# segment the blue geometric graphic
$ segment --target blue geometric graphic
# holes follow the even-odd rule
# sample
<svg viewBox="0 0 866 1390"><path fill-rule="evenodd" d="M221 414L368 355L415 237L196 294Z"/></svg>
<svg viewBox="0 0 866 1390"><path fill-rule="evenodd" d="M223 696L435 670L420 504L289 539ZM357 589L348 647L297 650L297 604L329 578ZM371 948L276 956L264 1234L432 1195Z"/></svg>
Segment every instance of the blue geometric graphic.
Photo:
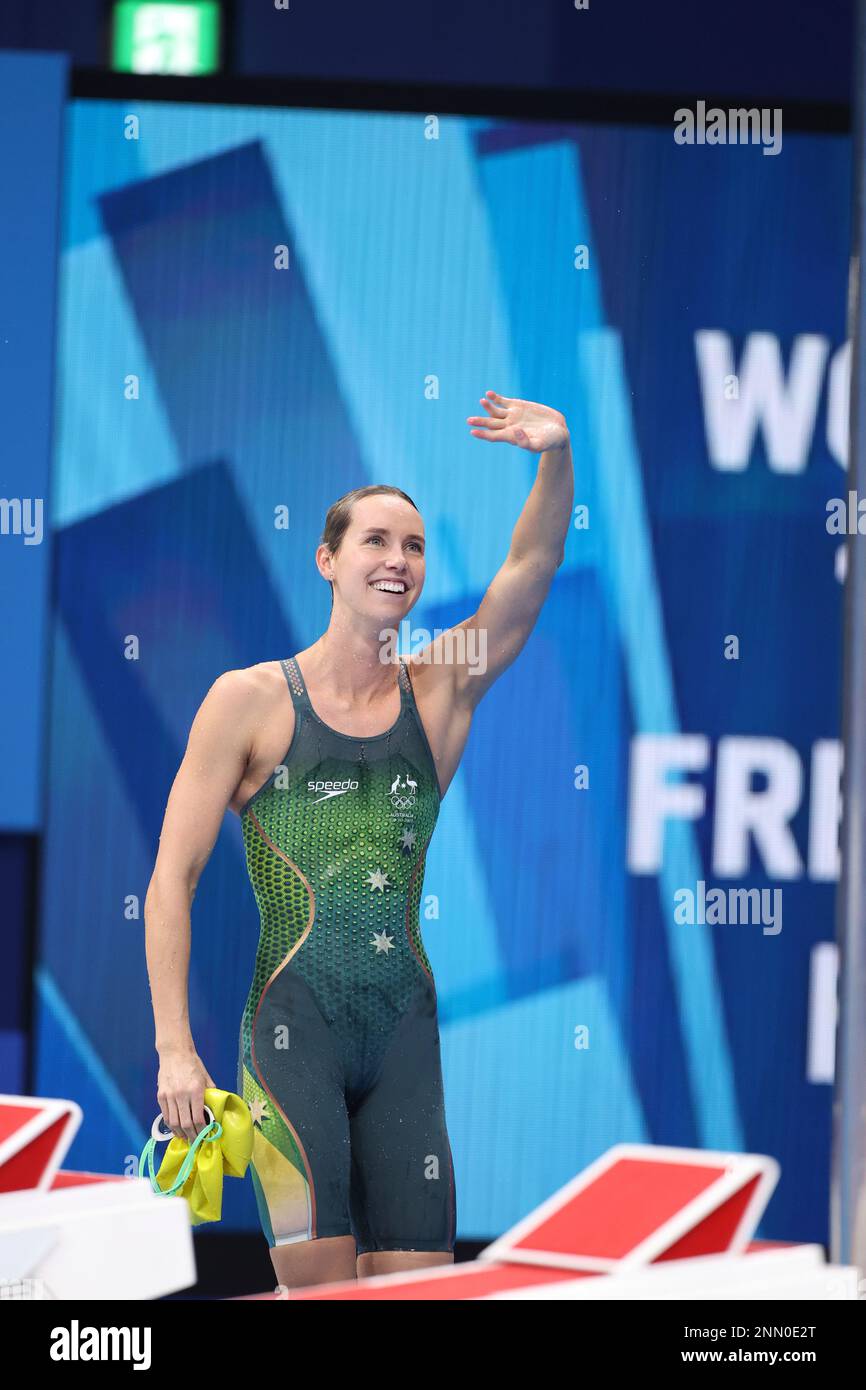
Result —
<svg viewBox="0 0 866 1390"><path fill-rule="evenodd" d="M522 653L481 702L428 854L421 925L437 983L459 1236L492 1237L612 1144L628 1140L759 1151L779 1159L783 1174L760 1233L797 1240L826 1239L830 1090L806 1079L809 951L833 936L834 883L808 874L811 747L837 735L841 596L822 515L845 477L827 445L826 381L800 470L778 471L759 425L745 469L725 472L711 458L694 334L725 332L738 361L751 333L775 334L787 369L798 334L822 334L833 352L844 339L847 144L842 138L789 135L779 160L747 147L683 149L666 130L528 125L447 116L432 133L426 116L136 104L141 136L118 152L122 103L74 103L69 116L54 493L57 537L47 832L43 871L38 1080L47 1095L78 1087L87 1115L68 1162L119 1171L156 1114L156 1064L141 915L168 794L197 708L220 673L302 651L327 627L330 600L313 560L328 505L353 486L384 481L407 490L425 518L428 578L410 628L441 630L477 611L537 475L537 456L472 439L465 424L486 388L556 406L570 423L577 506L587 507L588 527L572 526L547 602ZM784 931L678 923L671 904L679 887L715 881L720 744L730 735L785 741L805 767L805 793L790 825L805 871L784 884ZM238 1029L252 971L258 923L236 817L229 811L193 902L189 1016L196 1047L217 1084L233 1088ZM629 843L645 808L632 795L636 735L702 736L708 764L686 777L705 797L700 815L666 824L661 862L651 874L629 868ZM226 1184L225 1224L257 1228L252 1186ZM730 887L777 886L754 840L748 870ZM722 657L728 635L739 636L740 660Z"/></svg>

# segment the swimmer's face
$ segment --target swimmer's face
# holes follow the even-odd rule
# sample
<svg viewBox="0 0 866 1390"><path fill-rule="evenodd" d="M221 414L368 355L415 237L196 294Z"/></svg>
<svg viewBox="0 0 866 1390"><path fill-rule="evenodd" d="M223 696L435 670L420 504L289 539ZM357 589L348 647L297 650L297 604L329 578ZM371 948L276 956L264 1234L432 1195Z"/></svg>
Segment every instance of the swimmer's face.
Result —
<svg viewBox="0 0 866 1390"><path fill-rule="evenodd" d="M339 599L360 615L380 621L386 628L394 625L417 603L425 578L425 545L423 521L416 509L403 499L390 494L375 494L355 501L350 522L336 555L327 552L334 584L335 605Z"/></svg>

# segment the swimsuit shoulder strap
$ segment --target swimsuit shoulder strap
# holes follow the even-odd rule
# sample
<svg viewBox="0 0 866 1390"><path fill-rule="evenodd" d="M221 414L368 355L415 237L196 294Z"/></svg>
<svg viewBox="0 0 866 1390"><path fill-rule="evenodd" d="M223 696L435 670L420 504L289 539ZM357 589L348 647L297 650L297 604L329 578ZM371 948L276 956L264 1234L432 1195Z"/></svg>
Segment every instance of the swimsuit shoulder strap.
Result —
<svg viewBox="0 0 866 1390"><path fill-rule="evenodd" d="M399 660L399 665L398 680L401 692L401 706L407 702L411 705L415 705L413 688L406 661L402 657L397 659Z"/></svg>
<svg viewBox="0 0 866 1390"><path fill-rule="evenodd" d="M300 668L294 657L281 660L280 664L286 679L293 702L296 708L311 710L311 706L309 698Z"/></svg>

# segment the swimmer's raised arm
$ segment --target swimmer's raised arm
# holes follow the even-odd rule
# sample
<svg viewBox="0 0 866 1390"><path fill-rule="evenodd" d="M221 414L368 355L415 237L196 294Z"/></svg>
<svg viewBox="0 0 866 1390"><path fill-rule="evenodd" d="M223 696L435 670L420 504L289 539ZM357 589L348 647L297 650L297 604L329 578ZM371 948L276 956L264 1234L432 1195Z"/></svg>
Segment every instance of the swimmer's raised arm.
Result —
<svg viewBox="0 0 866 1390"><path fill-rule="evenodd" d="M227 808L245 770L250 749L252 688L249 674L240 670L223 673L211 686L191 724L186 750L169 794L155 864L145 899L145 944L155 1026L155 1046L160 1058L158 1100L166 1126L191 1140L205 1122L202 1105L204 1086L214 1084L197 1054L190 1029L188 1009L188 976L191 936L191 906L200 876L215 844Z"/></svg>
<svg viewBox="0 0 866 1390"><path fill-rule="evenodd" d="M482 402L489 416L467 418L473 436L494 442L505 442L541 455L536 478L514 528L507 557L489 585L476 613L448 631L453 634L465 633L461 642L450 637L455 698L473 707L520 652L533 629L557 568L561 565L572 512L574 488L570 435L563 414L540 403L505 397L489 390ZM435 640L440 643L449 638L448 632Z"/></svg>

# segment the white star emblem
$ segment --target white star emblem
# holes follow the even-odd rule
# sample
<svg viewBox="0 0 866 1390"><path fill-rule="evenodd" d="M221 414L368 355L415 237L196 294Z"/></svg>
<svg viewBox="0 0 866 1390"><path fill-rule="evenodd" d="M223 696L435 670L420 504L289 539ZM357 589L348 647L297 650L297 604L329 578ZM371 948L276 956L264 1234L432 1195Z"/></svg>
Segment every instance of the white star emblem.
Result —
<svg viewBox="0 0 866 1390"><path fill-rule="evenodd" d="M400 838L401 848L408 853L414 845L416 837L414 831L405 829Z"/></svg>
<svg viewBox="0 0 866 1390"><path fill-rule="evenodd" d="M378 868L374 871L368 871L368 886L375 890L376 889L383 892L385 887L390 882L386 875Z"/></svg>
<svg viewBox="0 0 866 1390"><path fill-rule="evenodd" d="M254 1124L261 1126L262 1119L269 1118L266 1107L267 1103L258 1098L249 1105L250 1113Z"/></svg>
<svg viewBox="0 0 866 1390"><path fill-rule="evenodd" d="M389 950L394 949L393 938L387 935L384 930L380 933L374 933L373 938L370 944L375 945L377 954L382 953L387 954Z"/></svg>

